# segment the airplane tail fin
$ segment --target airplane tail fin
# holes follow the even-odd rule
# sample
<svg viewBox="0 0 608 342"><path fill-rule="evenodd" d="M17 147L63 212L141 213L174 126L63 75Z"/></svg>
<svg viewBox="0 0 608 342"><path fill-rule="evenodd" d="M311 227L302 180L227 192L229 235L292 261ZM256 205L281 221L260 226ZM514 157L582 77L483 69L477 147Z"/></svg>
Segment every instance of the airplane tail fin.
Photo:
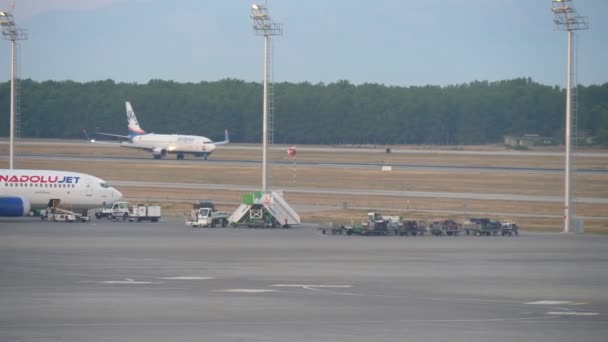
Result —
<svg viewBox="0 0 608 342"><path fill-rule="evenodd" d="M226 144L230 142L229 139L229 134L227 128L225 131L225 137L224 141L214 142L215 145L221 145Z"/></svg>
<svg viewBox="0 0 608 342"><path fill-rule="evenodd" d="M139 135L145 134L145 132L139 125L139 124L132 107L129 101L126 101L126 113L128 121L128 133L130 137L133 137Z"/></svg>

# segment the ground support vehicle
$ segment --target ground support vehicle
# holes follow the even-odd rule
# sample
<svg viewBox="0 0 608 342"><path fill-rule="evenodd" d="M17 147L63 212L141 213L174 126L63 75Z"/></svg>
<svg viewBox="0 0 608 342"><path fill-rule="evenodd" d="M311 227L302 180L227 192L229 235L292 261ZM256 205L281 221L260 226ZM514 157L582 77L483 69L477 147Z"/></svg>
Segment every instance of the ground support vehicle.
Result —
<svg viewBox="0 0 608 342"><path fill-rule="evenodd" d="M282 227L286 228L290 225L281 225L277 219L270 213L266 209L264 205L257 204L253 204L248 206L244 215L240 217L238 221L231 221L232 216L229 217L229 221L232 227L237 227L260 228L278 228Z"/></svg>
<svg viewBox="0 0 608 342"><path fill-rule="evenodd" d="M376 225L372 228L368 228L362 230L360 235L365 236L385 236L389 235L389 231L387 227L384 225Z"/></svg>
<svg viewBox="0 0 608 342"><path fill-rule="evenodd" d="M290 205L284 200L282 192L278 191L263 192L259 191L243 195L243 200L241 204L228 218L228 222L232 227L269 228L286 228L300 224L300 217Z"/></svg>
<svg viewBox="0 0 608 342"><path fill-rule="evenodd" d="M391 233L396 229L399 229L402 225L402 217L398 216L386 216L382 215L382 219L386 220L387 222L387 227Z"/></svg>
<svg viewBox="0 0 608 342"><path fill-rule="evenodd" d="M462 225L452 220L444 220L442 221L434 221L430 226L430 233L435 236L441 236L445 235L450 236L455 236L459 234L462 230Z"/></svg>
<svg viewBox="0 0 608 342"><path fill-rule="evenodd" d="M96 211L94 214L97 219L106 218L110 218L111 216L111 208L105 208L105 207Z"/></svg>
<svg viewBox="0 0 608 342"><path fill-rule="evenodd" d="M389 234L389 226L393 224L398 224L398 217L396 223L392 223L387 219L382 216L380 212L369 212L367 217L367 221L362 223L363 228L360 235L369 236L385 236Z"/></svg>
<svg viewBox="0 0 608 342"><path fill-rule="evenodd" d="M134 221L139 222L143 221L158 222L161 216L161 210L160 206L155 206L144 204L138 204L132 206L128 217L129 221L133 222Z"/></svg>
<svg viewBox="0 0 608 342"><path fill-rule="evenodd" d="M129 206L128 202L124 201L119 201L100 209L95 212L95 217L98 219L105 218L112 219L121 218L128 219L129 213Z"/></svg>
<svg viewBox="0 0 608 342"><path fill-rule="evenodd" d="M489 236L496 236L500 232L501 228L500 222L486 218L470 218L464 225L466 234L468 235L472 234L478 236L482 235Z"/></svg>
<svg viewBox="0 0 608 342"><path fill-rule="evenodd" d="M95 213L96 218L107 218L112 220L135 221L139 222L144 221L158 222L161 216L161 210L160 206L156 206L145 204L139 204L130 206L128 202L124 201L119 201L112 204L112 206L103 208Z"/></svg>
<svg viewBox="0 0 608 342"><path fill-rule="evenodd" d="M228 222L229 213L221 211L213 211L210 207L206 208L192 209L188 217L187 216L186 224L195 227L214 227L218 226L225 227L227 226Z"/></svg>
<svg viewBox="0 0 608 342"><path fill-rule="evenodd" d="M479 223L472 222L469 220L467 220L463 222L463 230L465 231L466 235L474 234L475 235L481 235L479 234L475 234L482 231L482 225Z"/></svg>
<svg viewBox="0 0 608 342"><path fill-rule="evenodd" d="M81 213L77 213L73 211L59 207L60 203L60 199L53 199L49 201L47 209L40 211L41 220L45 220L57 222L86 222L90 220L90 218L87 211Z"/></svg>
<svg viewBox="0 0 608 342"><path fill-rule="evenodd" d="M501 235L503 236L507 235L511 236L513 235L518 236L518 225L512 222L501 222L500 225Z"/></svg>
<svg viewBox="0 0 608 342"><path fill-rule="evenodd" d="M419 235L422 236L427 230L427 225L425 221L405 220L398 229L394 230L395 235L406 236L410 235L415 236Z"/></svg>
<svg viewBox="0 0 608 342"><path fill-rule="evenodd" d="M193 205L192 209L210 208L213 211L217 211L213 202L209 200L198 200L194 202Z"/></svg>
<svg viewBox="0 0 608 342"><path fill-rule="evenodd" d="M321 228L322 234L326 234L329 229L332 235L346 235L375 236L383 236L388 235L388 229L387 229L381 225L376 225L371 228L366 225L339 225L341 226L330 228Z"/></svg>
<svg viewBox="0 0 608 342"><path fill-rule="evenodd" d="M90 220L89 216L85 214L81 214L68 210L60 208L54 208L50 207L40 212L40 216L42 220L46 220L54 222L86 222Z"/></svg>
<svg viewBox="0 0 608 342"><path fill-rule="evenodd" d="M380 225L376 225L372 227L361 225L354 225L352 226L343 226L344 231L346 235L374 236L383 236L388 235L388 230L386 226Z"/></svg>
<svg viewBox="0 0 608 342"><path fill-rule="evenodd" d="M330 229L332 235L362 235L363 232L366 228L362 226L356 225L341 225L341 226L333 228ZM322 230L325 231L325 228Z"/></svg>
<svg viewBox="0 0 608 342"><path fill-rule="evenodd" d="M349 225L342 225L335 227L332 225L329 227L320 227L319 229L323 235L325 235L329 232L333 235L352 235L348 233L353 229L353 226Z"/></svg>

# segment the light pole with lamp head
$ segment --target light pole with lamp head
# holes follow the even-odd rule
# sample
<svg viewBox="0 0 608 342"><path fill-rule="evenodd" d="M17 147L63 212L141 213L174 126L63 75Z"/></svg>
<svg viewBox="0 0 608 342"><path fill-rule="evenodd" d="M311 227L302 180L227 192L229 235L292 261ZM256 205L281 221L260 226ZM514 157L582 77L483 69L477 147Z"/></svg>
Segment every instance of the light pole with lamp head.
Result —
<svg viewBox="0 0 608 342"><path fill-rule="evenodd" d="M0 25L2 28L3 39L11 41L11 79L10 112L10 117L9 160L9 168L14 169L14 141L15 119L15 85L15 53L16 41L21 40L27 40L27 34L26 30L18 28L10 12L0 12Z"/></svg>

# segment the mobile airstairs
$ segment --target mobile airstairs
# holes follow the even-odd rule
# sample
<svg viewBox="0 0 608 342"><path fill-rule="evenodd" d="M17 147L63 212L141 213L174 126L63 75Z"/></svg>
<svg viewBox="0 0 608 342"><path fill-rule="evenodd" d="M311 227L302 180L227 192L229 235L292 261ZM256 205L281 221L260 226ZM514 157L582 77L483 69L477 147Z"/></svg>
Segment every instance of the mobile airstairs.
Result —
<svg viewBox="0 0 608 342"><path fill-rule="evenodd" d="M242 204L229 216L228 221L231 226L262 227L268 227L272 228L281 227L286 228L291 226L300 224L300 217L296 212L283 198L282 192L278 191L273 191L264 193L260 191L243 195L243 199Z"/></svg>

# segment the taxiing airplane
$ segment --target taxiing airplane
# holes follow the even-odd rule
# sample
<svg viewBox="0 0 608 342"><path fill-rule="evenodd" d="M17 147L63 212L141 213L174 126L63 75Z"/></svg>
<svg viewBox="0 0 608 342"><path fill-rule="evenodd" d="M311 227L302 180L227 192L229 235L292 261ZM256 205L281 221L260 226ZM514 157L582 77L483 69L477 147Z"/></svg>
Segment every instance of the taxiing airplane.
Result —
<svg viewBox="0 0 608 342"><path fill-rule="evenodd" d="M61 206L76 211L102 207L122 199L122 194L102 179L88 174L66 171L13 169L0 169L0 216L12 217L29 215L32 210L39 209L46 209L51 201L59 200Z"/></svg>
<svg viewBox="0 0 608 342"><path fill-rule="evenodd" d="M171 134L162 134L146 133L140 126L131 105L128 100L126 103L126 112L128 123L128 136L105 133L98 133L96 134L126 139L127 141L121 143L120 146L124 147L140 149L151 152L155 159L160 159L164 157L168 154L176 154L176 159L180 160L183 159L185 154L190 154L196 157L201 157L206 160L211 153L216 149L216 146L229 143L228 130L225 131L225 141L213 142L209 138L202 136Z"/></svg>

